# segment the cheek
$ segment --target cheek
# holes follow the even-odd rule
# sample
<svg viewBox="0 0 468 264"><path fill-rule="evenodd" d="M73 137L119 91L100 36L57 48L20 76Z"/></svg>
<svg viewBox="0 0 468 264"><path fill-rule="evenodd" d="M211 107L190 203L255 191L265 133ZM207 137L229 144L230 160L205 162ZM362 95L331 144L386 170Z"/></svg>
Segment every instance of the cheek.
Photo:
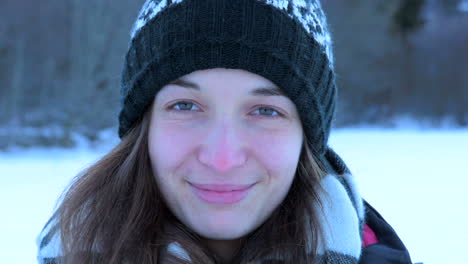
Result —
<svg viewBox="0 0 468 264"><path fill-rule="evenodd" d="M196 136L180 128L165 124L160 124L158 127L154 126L150 126L148 144L150 156L153 167L159 171L172 169L178 166L188 154L193 144L194 144Z"/></svg>
<svg viewBox="0 0 468 264"><path fill-rule="evenodd" d="M270 171L272 175L285 174L289 175L294 173L296 169L299 158L302 141L300 137L291 137L292 133L288 133L268 134L261 137L256 137L256 139L251 142L252 150L256 153L255 155L259 158L266 168Z"/></svg>

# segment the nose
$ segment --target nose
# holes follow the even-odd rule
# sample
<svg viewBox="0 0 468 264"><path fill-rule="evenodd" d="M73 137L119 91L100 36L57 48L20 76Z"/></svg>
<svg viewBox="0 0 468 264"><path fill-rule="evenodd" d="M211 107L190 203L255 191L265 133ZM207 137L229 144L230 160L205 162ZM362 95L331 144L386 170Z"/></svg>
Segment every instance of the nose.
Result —
<svg viewBox="0 0 468 264"><path fill-rule="evenodd" d="M199 161L212 169L218 173L224 173L234 168L241 166L246 162L245 143L240 134L233 126L228 126L225 121L222 125L216 125L207 133L205 138L202 142L199 152Z"/></svg>

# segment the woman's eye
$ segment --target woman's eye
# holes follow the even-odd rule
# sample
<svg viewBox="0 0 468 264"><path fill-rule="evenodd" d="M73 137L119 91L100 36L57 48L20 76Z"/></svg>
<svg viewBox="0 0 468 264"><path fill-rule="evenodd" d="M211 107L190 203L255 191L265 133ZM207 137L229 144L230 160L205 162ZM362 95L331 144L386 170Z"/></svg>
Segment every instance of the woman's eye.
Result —
<svg viewBox="0 0 468 264"><path fill-rule="evenodd" d="M283 114L273 108L272 108L265 106L261 106L257 108L257 109L253 111L254 115L259 115L274 118L282 117L284 115ZM191 112L192 107L194 107L194 106L198 108L195 104L188 101L179 101L169 106L169 110L174 110L180 112L182 111Z"/></svg>
<svg viewBox="0 0 468 264"><path fill-rule="evenodd" d="M269 116L274 118L283 116L282 115L282 114L276 110L275 109L264 106L260 106L262 107L257 108L257 110L253 111L260 114L258 115L264 115Z"/></svg>
<svg viewBox="0 0 468 264"><path fill-rule="evenodd" d="M179 109L175 109L175 110L180 111L190 111L191 107L196 105L192 103L187 101L180 101L176 103L171 105L169 108L171 110L178 106Z"/></svg>

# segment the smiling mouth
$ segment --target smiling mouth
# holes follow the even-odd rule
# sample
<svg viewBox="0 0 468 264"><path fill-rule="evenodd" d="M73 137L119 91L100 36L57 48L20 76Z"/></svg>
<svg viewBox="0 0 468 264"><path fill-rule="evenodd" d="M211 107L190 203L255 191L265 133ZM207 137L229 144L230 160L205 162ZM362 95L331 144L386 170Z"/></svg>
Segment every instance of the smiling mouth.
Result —
<svg viewBox="0 0 468 264"><path fill-rule="evenodd" d="M256 183L252 184L245 185L223 184L197 184L189 183L191 188L193 192L198 198L207 203L212 204L234 204L239 202L245 198Z"/></svg>

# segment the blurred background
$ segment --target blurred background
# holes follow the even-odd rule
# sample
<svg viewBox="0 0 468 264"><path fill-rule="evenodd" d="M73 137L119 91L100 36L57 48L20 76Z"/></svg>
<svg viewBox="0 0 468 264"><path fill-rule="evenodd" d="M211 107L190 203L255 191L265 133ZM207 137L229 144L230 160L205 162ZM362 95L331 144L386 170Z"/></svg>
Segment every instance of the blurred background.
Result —
<svg viewBox="0 0 468 264"><path fill-rule="evenodd" d="M0 149L5 149L10 145L33 146L40 145L47 146L56 145L68 147L77 144L73 136L78 134L92 141L97 140L97 132L105 129L116 128L117 122L120 76L125 53L130 39L129 31L144 0L52 0L30 1L1 0L0 8ZM337 80L340 91L336 127L370 124L392 127L402 120L412 119L430 126L468 126L468 4L468 0L326 0L321 2L328 15L328 21L334 44Z"/></svg>
<svg viewBox="0 0 468 264"><path fill-rule="evenodd" d="M356 176L364 196L392 225L405 243L415 261L427 264L468 263L466 252L468 228L467 195L468 118L468 0L322 0L332 36L339 94L338 110L329 144L339 153ZM52 0L32 1L0 0L0 213L0 226L3 237L0 241L0 255L4 263L35 263L36 247L33 240L51 214L60 194L78 172L97 160L117 143L117 119L119 104L120 73L130 38L130 29L144 0Z"/></svg>

